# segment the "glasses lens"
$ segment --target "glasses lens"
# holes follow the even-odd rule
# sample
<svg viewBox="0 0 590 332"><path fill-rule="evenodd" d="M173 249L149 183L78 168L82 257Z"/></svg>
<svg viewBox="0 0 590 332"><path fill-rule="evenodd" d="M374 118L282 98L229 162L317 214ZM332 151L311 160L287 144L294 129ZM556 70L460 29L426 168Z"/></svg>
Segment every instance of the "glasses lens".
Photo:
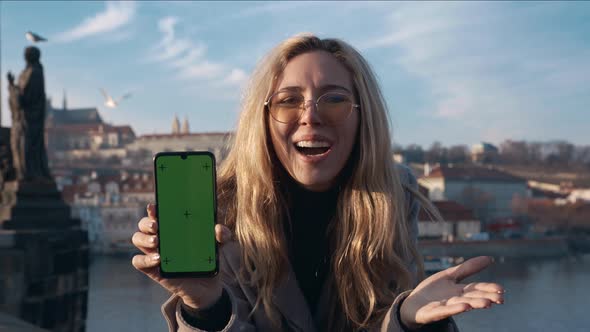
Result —
<svg viewBox="0 0 590 332"><path fill-rule="evenodd" d="M269 107L272 117L279 122L288 123L296 122L299 117L302 107L304 100L303 96L299 94L290 92L279 92L271 98Z"/></svg>
<svg viewBox="0 0 590 332"><path fill-rule="evenodd" d="M350 113L352 109L352 101L347 95L335 93L329 93L322 96L318 101L318 110L322 118L326 123L331 124L336 124L341 122L347 118Z"/></svg>

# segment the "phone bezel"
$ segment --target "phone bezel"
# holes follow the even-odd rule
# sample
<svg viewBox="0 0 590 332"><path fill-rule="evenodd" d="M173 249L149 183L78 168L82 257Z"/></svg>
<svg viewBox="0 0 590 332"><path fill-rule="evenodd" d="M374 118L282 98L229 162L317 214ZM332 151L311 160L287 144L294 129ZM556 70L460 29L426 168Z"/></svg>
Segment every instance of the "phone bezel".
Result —
<svg viewBox="0 0 590 332"><path fill-rule="evenodd" d="M159 152L154 155L153 160L154 183L156 204L156 216L158 216L158 199L157 176L157 158L165 156L177 156L181 159L183 155L189 156L190 155L206 155L211 157L213 170L214 210L214 225L217 225L217 195L216 162L214 154L208 151L173 151L171 152ZM157 265L161 276L165 278L176 278L199 277L212 277L217 275L219 271L219 261L218 248L219 244L215 238L215 234L213 232L215 247L215 269L211 271L175 272L164 272L161 267L162 261ZM160 238L160 227L157 228L158 234L158 238ZM158 252L160 252L160 243L158 240ZM158 223L160 222L158 218Z"/></svg>

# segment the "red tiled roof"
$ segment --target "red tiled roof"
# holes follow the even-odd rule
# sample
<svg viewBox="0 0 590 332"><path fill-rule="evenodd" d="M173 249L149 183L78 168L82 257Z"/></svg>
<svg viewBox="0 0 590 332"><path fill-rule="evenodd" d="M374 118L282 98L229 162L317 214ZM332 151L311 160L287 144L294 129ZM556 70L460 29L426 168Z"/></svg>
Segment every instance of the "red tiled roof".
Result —
<svg viewBox="0 0 590 332"><path fill-rule="evenodd" d="M554 201L553 199L545 198L530 198L526 200L526 202L528 209L533 209L545 207L552 207L556 206Z"/></svg>
<svg viewBox="0 0 590 332"><path fill-rule="evenodd" d="M124 181L120 182L120 191L123 193L127 193L131 192L138 193L143 193L154 192L154 187L153 180L151 177L146 180L129 178ZM137 183L141 185L141 188L136 188ZM126 190L124 186L126 184L129 186Z"/></svg>
<svg viewBox="0 0 590 332"><path fill-rule="evenodd" d="M435 201L432 202L439 211L445 221L459 221L476 220L471 210L467 208L459 203L454 201ZM423 207L419 212L418 220L423 221L427 221L432 219L427 213Z"/></svg>
<svg viewBox="0 0 590 332"><path fill-rule="evenodd" d="M113 130L114 129L120 133L123 134L129 134L135 136L135 134L133 130L130 126L126 125L122 125L124 126L113 126Z"/></svg>
<svg viewBox="0 0 590 332"><path fill-rule="evenodd" d="M105 186L107 183L112 182L118 183L120 180L121 176L119 175L101 175L94 179L90 181L95 181L100 183L102 185L100 186Z"/></svg>
<svg viewBox="0 0 590 332"><path fill-rule="evenodd" d="M126 190L121 191L121 193L126 194L132 193L139 194L137 193L146 194L151 194L155 195L153 185L150 189L150 187L145 187L145 186L139 189L133 188L129 188Z"/></svg>
<svg viewBox="0 0 590 332"><path fill-rule="evenodd" d="M471 166L437 166L432 170L428 176L424 176L424 178L443 178L449 180L468 180L489 181L512 182L526 182L526 180L524 179L499 170L490 168Z"/></svg>
<svg viewBox="0 0 590 332"><path fill-rule="evenodd" d="M570 193L555 192L555 191L540 189L542 188L531 187L529 184L528 188L534 196L538 196L539 195L544 196L548 198L554 199L561 198L567 198L569 194Z"/></svg>
<svg viewBox="0 0 590 332"><path fill-rule="evenodd" d="M86 192L87 190L87 185L85 184L74 184L72 185L65 185L62 189L61 193L62 197L65 201L69 203L73 203L74 199L76 193L80 194Z"/></svg>

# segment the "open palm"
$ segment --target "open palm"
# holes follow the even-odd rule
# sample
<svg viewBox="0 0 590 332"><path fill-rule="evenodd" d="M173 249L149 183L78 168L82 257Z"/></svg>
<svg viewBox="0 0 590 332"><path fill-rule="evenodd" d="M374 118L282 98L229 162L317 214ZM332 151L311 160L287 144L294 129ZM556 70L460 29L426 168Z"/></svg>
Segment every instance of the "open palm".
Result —
<svg viewBox="0 0 590 332"><path fill-rule="evenodd" d="M457 314L475 309L488 308L494 303L503 304L503 287L495 283L482 282L462 284L462 280L483 270L493 262L492 257L480 256L467 260L461 264L439 272L422 281L410 294L404 301L400 310L401 321L408 327L414 329L426 324L441 320Z"/></svg>

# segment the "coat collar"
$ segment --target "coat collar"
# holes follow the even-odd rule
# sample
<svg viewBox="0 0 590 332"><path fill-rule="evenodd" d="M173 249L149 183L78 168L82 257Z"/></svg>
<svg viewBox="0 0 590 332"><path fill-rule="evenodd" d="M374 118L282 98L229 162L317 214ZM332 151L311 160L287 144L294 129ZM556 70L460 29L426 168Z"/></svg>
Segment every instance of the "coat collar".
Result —
<svg viewBox="0 0 590 332"><path fill-rule="evenodd" d="M273 302L278 310L283 316L286 322L293 331L303 331L307 332L316 331L314 320L301 289L300 289L294 272L288 263L287 272L273 294Z"/></svg>

